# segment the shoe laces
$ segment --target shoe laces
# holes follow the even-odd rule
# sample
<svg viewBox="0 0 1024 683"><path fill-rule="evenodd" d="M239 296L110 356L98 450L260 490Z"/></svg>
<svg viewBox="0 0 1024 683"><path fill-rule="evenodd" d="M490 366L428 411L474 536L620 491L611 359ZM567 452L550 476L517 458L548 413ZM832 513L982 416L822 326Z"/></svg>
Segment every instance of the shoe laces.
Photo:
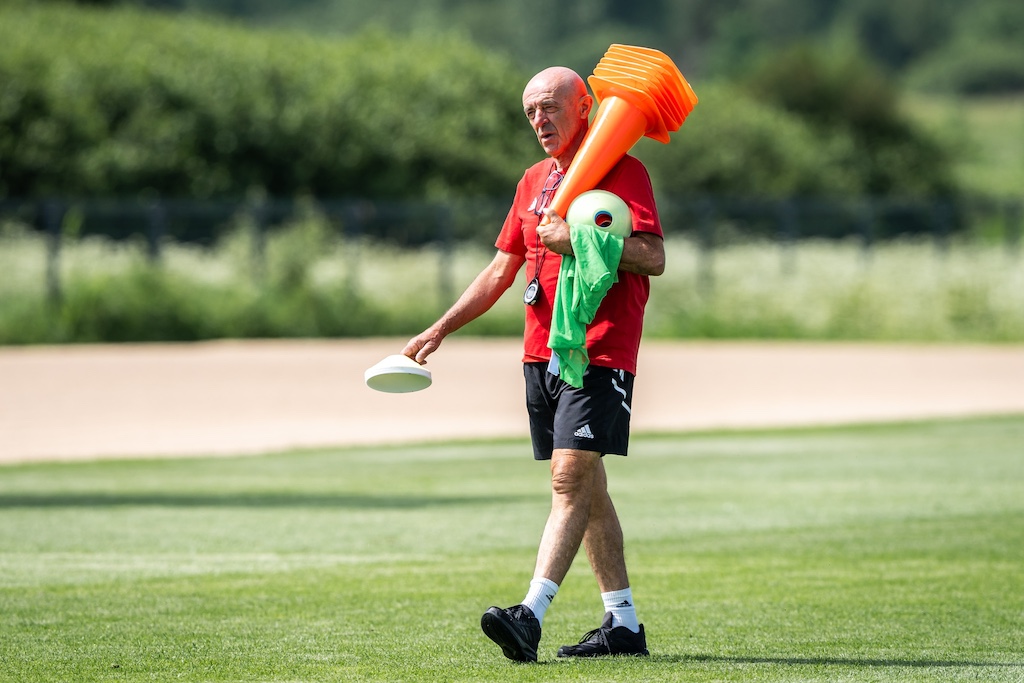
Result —
<svg viewBox="0 0 1024 683"><path fill-rule="evenodd" d="M581 645L592 641L596 641L600 643L610 650L607 639L606 633L607 629L602 626L587 632L579 642Z"/></svg>

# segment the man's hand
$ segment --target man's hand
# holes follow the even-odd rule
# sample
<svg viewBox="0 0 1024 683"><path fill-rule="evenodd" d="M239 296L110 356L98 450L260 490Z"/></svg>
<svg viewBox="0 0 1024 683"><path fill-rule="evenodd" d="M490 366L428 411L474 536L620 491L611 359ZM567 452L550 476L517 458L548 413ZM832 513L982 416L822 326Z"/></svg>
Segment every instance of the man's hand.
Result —
<svg viewBox="0 0 1024 683"><path fill-rule="evenodd" d="M438 349L445 335L433 326L422 333L411 339L403 349L402 354L412 359L420 365L425 365L427 356L428 356Z"/></svg>
<svg viewBox="0 0 1024 683"><path fill-rule="evenodd" d="M560 254L568 255L573 253L572 249L569 225L552 209L544 209L546 224L543 220L536 230L538 238L543 245L553 252Z"/></svg>

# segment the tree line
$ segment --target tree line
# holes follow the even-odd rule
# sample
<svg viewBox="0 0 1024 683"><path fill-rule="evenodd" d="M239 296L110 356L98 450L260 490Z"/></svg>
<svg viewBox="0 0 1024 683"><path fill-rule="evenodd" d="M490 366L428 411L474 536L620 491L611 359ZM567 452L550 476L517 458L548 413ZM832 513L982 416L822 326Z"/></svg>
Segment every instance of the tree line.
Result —
<svg viewBox="0 0 1024 683"><path fill-rule="evenodd" d="M630 42L662 48L690 74L703 80L741 75L778 48L804 42L855 49L899 81L916 88L965 94L1020 92L1024 89L1024 4L1016 0L788 0L562 0L557 3L529 0L512 3L482 3L476 0L298 0L285 3L263 0L87 0L89 4L150 6L173 11L203 12L239 18L257 24L295 27L330 34L351 34L371 25L399 34L459 31L483 47L508 55L527 70L543 68L552 60L585 70L601 56L601 43Z"/></svg>
<svg viewBox="0 0 1024 683"><path fill-rule="evenodd" d="M0 159L0 197L70 196L236 198L255 192L279 196L439 199L454 196L504 196L540 151L520 110L521 88L531 74L509 59L456 37L398 36L371 28L346 38L315 36L295 30L246 28L217 19L172 15L130 8L90 8L59 4L14 4L0 9ZM635 150L647 163L661 192L673 195L706 193L769 196L948 196L957 193L949 174L950 147L920 132L899 112L897 88L884 72L860 56L798 46L763 62L745 78L696 86L701 102L668 147L644 140Z"/></svg>

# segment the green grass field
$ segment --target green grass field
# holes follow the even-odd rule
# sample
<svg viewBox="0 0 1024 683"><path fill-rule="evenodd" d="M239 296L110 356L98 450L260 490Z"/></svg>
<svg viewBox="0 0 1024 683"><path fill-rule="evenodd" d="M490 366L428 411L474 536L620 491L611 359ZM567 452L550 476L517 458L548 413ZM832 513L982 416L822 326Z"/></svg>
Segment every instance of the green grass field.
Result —
<svg viewBox="0 0 1024 683"><path fill-rule="evenodd" d="M603 610L585 560L577 561L547 617L538 665L508 663L478 629L479 616L490 604L516 604L525 592L548 503L546 466L531 461L527 442L517 441L282 453L262 457L16 465L0 468L0 681L580 681L1023 681L1024 673L1024 416L879 426L636 437L631 457L607 462L625 532L633 585L652 656L643 660L557 661L554 650L597 625Z"/></svg>

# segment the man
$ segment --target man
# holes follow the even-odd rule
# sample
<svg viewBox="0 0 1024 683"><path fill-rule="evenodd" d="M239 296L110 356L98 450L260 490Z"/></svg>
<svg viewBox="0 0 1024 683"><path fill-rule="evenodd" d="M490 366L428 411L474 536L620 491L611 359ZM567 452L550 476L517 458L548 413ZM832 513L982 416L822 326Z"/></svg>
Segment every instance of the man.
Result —
<svg viewBox="0 0 1024 683"><path fill-rule="evenodd" d="M526 265L524 366L534 459L551 461L552 505L539 547L533 580L522 603L507 609L489 608L481 619L482 629L512 661L536 661L542 621L580 546L584 547L607 609L602 625L584 636L578 645L560 647L557 656L647 655L645 633L637 618L624 560L622 529L608 493L604 454L627 455L632 387L650 276L665 271L662 233L647 172L639 161L627 154L598 185L622 198L630 208L635 232L624 240L617 281L607 293L587 331L588 365L581 390L568 385L550 368L551 350L547 347L561 255L572 253L569 226L547 204L581 145L588 128L593 101L582 78L570 69L552 66L531 78L523 93L523 109L547 157L527 170L517 187L515 198L496 243L498 252L448 312L424 332L411 340L402 352L422 365L446 336L486 312L513 283L520 269Z"/></svg>

